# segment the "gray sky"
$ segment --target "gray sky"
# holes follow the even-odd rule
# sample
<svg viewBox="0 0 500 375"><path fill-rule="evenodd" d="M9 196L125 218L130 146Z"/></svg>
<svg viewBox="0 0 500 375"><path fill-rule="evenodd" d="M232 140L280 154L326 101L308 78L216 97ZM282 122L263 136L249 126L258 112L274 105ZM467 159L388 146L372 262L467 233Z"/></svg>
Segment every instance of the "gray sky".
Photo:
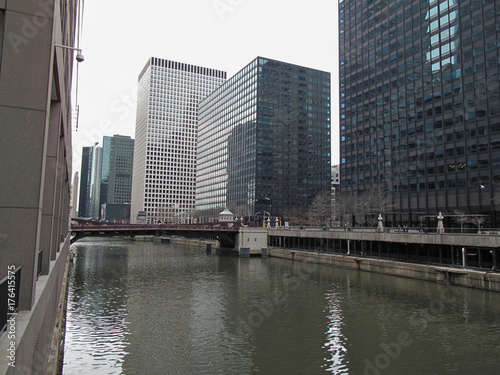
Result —
<svg viewBox="0 0 500 375"><path fill-rule="evenodd" d="M79 64L78 104L80 108L78 132L73 126L73 171L80 171L82 147L101 142L104 135L120 134L135 137L135 111L137 79L148 58L152 56L227 71L228 79L255 58L260 56L330 72L332 76L332 96L333 162L338 163L338 84L337 0L311 0L307 1L285 0L145 0L138 2L111 0L85 0L80 46L83 50L85 61Z"/></svg>

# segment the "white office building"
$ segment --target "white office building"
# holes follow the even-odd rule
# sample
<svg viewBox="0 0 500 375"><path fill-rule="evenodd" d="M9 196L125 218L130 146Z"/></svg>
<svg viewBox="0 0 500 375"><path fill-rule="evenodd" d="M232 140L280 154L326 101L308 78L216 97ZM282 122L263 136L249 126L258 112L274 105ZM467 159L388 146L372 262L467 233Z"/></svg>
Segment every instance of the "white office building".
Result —
<svg viewBox="0 0 500 375"><path fill-rule="evenodd" d="M137 222L137 215L144 211L148 223L166 222L171 223L190 222L195 208L196 162L196 151L198 116L198 103L226 81L226 72L152 57L148 61L139 77L138 91L131 206L131 222Z"/></svg>

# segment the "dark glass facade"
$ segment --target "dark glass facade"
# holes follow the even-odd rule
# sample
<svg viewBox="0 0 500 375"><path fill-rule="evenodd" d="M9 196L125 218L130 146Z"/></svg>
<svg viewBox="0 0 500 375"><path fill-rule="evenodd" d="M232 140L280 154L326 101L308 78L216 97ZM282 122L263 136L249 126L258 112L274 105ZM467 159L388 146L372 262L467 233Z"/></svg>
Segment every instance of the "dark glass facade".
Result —
<svg viewBox="0 0 500 375"><path fill-rule="evenodd" d="M263 58L257 58L200 103L199 112L196 206L197 211L211 210L215 213L225 207L229 207L236 215L249 216L265 211L276 217L285 217L298 210L304 214L315 196L322 192L330 192L331 167L330 106L330 73Z"/></svg>
<svg viewBox="0 0 500 375"><path fill-rule="evenodd" d="M107 136L103 136L103 156L101 186L101 205L105 203L111 204L130 203L131 199L132 180L134 141L130 136L114 135L113 137Z"/></svg>
<svg viewBox="0 0 500 375"><path fill-rule="evenodd" d="M441 212L452 213L456 208L468 213L488 215L491 225L498 221L497 212L500 181L500 129L499 62L500 2L490 0L460 1L456 0L396 1L380 0L364 1L344 0L339 2L341 189L361 192L374 188L382 188L393 197L395 215L388 215L388 220L403 224L420 222Z"/></svg>

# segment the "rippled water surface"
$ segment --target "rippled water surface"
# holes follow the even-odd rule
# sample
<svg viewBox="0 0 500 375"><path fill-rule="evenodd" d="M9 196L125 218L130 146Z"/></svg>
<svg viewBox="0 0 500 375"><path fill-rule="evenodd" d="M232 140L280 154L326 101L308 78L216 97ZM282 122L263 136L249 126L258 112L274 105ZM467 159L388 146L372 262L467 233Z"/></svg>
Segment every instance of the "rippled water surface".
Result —
<svg viewBox="0 0 500 375"><path fill-rule="evenodd" d="M500 294L447 286L426 282L272 258L264 259L206 255L203 249L177 245L105 239L84 239L73 245L78 255L70 275L64 365L64 374L344 374L477 374L500 374Z"/></svg>

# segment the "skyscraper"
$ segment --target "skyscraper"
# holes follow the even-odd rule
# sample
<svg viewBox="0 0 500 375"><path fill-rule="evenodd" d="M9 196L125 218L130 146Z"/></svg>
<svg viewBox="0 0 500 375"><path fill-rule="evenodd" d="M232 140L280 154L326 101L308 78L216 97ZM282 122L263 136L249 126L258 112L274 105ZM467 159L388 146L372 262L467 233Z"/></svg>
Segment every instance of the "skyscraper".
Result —
<svg viewBox="0 0 500 375"><path fill-rule="evenodd" d="M145 211L148 222L172 222L180 220L189 220L190 213L194 211L196 168L196 142L198 122L198 102L222 84L226 78L226 72L158 58L150 58L139 76L136 133L134 156L131 210L131 221L135 223L138 212Z"/></svg>
<svg viewBox="0 0 500 375"><path fill-rule="evenodd" d="M78 216L82 218L86 218L99 219L100 213L100 199L101 179L102 157L102 149L96 142L94 146L86 147L82 147L82 158L80 183L79 206Z"/></svg>
<svg viewBox="0 0 500 375"><path fill-rule="evenodd" d="M451 214L458 209L467 213L485 215L492 224L497 220L499 199L500 173L500 121L498 32L500 6L498 1L445 0L409 1L398 0L394 1L381 0L367 1L339 0L341 172L341 190L362 193L379 187L392 197L394 207L386 218L387 223L401 224L414 223L425 224L440 211Z"/></svg>
<svg viewBox="0 0 500 375"><path fill-rule="evenodd" d="M114 135L113 137L103 136L103 155L101 181L101 204L107 203L112 204L130 203L131 197L132 176L133 162L134 140L130 136Z"/></svg>
<svg viewBox="0 0 500 375"><path fill-rule="evenodd" d="M70 204L71 208L70 215L71 218L75 218L78 217L77 208L78 195L79 181L79 175L77 170L74 175L73 182L71 186L71 199Z"/></svg>
<svg viewBox="0 0 500 375"><path fill-rule="evenodd" d="M330 73L264 58L258 57L200 103L199 114L196 199L196 209L207 218L214 218L226 205L238 216L293 216L298 213L305 218L308 207L316 196L321 193L330 194L331 175L330 158Z"/></svg>
<svg viewBox="0 0 500 375"><path fill-rule="evenodd" d="M130 217L130 208L132 179L133 161L134 141L130 136L117 135L112 136L103 136L103 154L101 180L100 199L100 205L101 219L109 221L117 220L122 221L129 221Z"/></svg>

